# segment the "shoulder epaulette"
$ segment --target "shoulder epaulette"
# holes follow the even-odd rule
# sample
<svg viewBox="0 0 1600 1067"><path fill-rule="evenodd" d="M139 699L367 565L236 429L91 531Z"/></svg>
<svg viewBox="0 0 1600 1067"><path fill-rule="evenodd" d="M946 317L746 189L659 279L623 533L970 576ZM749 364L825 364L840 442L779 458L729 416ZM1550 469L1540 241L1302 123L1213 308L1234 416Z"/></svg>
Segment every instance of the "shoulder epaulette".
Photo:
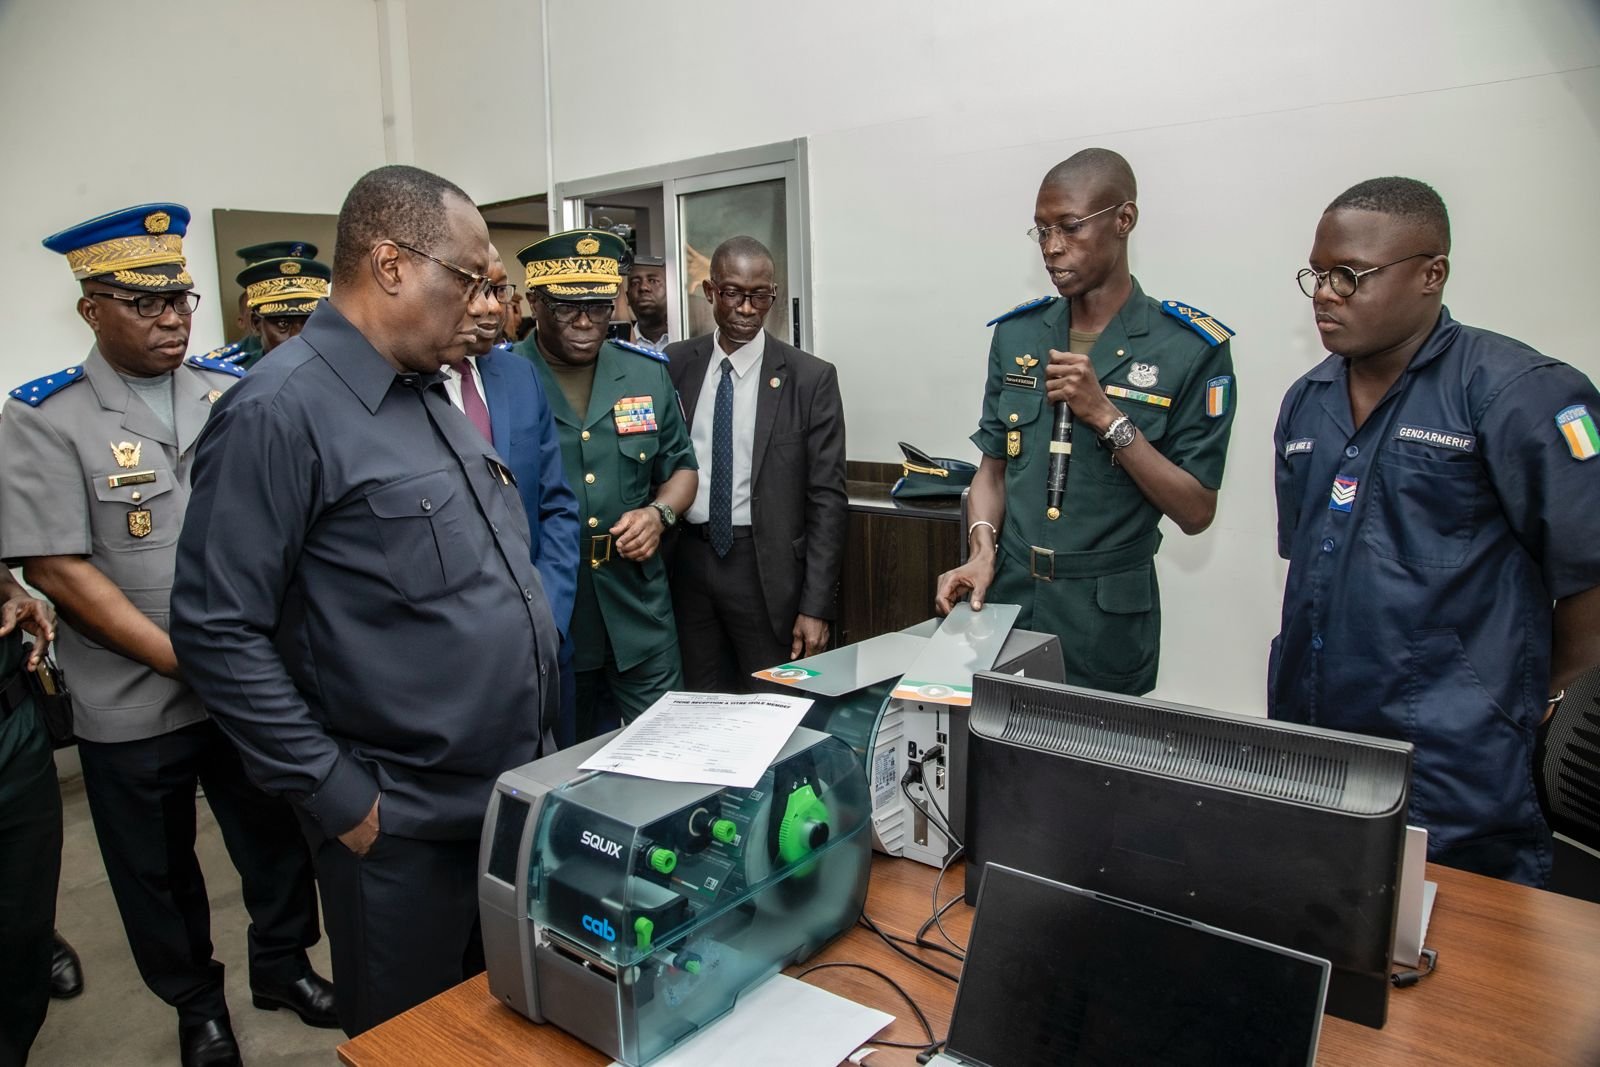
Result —
<svg viewBox="0 0 1600 1067"><path fill-rule="evenodd" d="M242 378L247 374L247 370L226 358L216 358L210 355L200 356L192 356L185 360L185 364L192 367L223 373Z"/></svg>
<svg viewBox="0 0 1600 1067"><path fill-rule="evenodd" d="M207 352L203 358L234 362L245 353L241 342L233 342Z"/></svg>
<svg viewBox="0 0 1600 1067"><path fill-rule="evenodd" d="M496 351L512 351L514 346L510 341L503 341L493 345L492 349Z"/></svg>
<svg viewBox="0 0 1600 1067"><path fill-rule="evenodd" d="M984 325L989 328L1035 308L1046 305L1054 301L1057 297L1045 296L1018 305L1012 309L990 320Z"/></svg>
<svg viewBox="0 0 1600 1067"><path fill-rule="evenodd" d="M1177 319L1192 329L1213 346L1220 344L1228 340L1236 332L1199 309L1176 301L1165 300L1160 303L1162 312Z"/></svg>
<svg viewBox="0 0 1600 1067"><path fill-rule="evenodd" d="M665 364L670 363L670 359L664 354L653 349L626 341L612 338L611 343L616 346L633 353L644 356Z"/></svg>
<svg viewBox="0 0 1600 1067"><path fill-rule="evenodd" d="M46 399L78 381L85 379L83 365L79 364L28 382L12 390L10 395L33 407L37 407Z"/></svg>

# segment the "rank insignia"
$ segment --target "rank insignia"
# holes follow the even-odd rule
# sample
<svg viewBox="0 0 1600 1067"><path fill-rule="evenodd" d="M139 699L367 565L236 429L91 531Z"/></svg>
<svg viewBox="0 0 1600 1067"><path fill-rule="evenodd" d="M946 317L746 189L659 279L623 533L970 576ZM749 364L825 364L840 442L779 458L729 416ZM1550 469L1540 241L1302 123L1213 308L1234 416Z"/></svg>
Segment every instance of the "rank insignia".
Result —
<svg viewBox="0 0 1600 1067"><path fill-rule="evenodd" d="M142 442L122 442L109 444L118 467L125 469L133 469L139 465L142 448Z"/></svg>
<svg viewBox="0 0 1600 1067"><path fill-rule="evenodd" d="M653 408L653 398L649 396L625 397L614 405L613 414L618 434L627 434L657 431L657 423Z"/></svg>
<svg viewBox="0 0 1600 1067"><path fill-rule="evenodd" d="M151 511L147 509L136 509L128 512L127 517L127 524L130 535L136 538L145 538L151 533L153 528Z"/></svg>
<svg viewBox="0 0 1600 1067"><path fill-rule="evenodd" d="M1600 453L1600 435L1597 431L1596 424L1584 405L1574 405L1564 409L1556 415L1555 421L1573 457L1581 461L1591 459Z"/></svg>
<svg viewBox="0 0 1600 1067"><path fill-rule="evenodd" d="M1232 385L1232 377L1224 375L1213 378L1207 381L1206 400L1206 415L1210 418L1218 418L1227 413L1229 404Z"/></svg>
<svg viewBox="0 0 1600 1067"><path fill-rule="evenodd" d="M1135 362L1130 367L1128 378L1130 384L1141 389L1155 386L1158 382L1159 370L1155 364Z"/></svg>
<svg viewBox="0 0 1600 1067"><path fill-rule="evenodd" d="M1348 513L1352 511L1358 487L1358 479L1342 475L1337 475L1333 483L1330 496L1329 509Z"/></svg>
<svg viewBox="0 0 1600 1067"><path fill-rule="evenodd" d="M1008 457L1014 458L1020 455L1021 451L1021 431L1012 430L1007 432L1006 448Z"/></svg>

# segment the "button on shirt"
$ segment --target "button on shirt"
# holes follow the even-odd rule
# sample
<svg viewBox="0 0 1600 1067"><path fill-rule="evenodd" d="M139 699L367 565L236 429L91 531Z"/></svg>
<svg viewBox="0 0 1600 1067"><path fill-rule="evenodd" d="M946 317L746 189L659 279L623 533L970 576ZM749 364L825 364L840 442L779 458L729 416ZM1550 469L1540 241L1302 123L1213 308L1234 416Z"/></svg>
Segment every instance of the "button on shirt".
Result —
<svg viewBox="0 0 1600 1067"><path fill-rule="evenodd" d="M529 549L527 520L515 487L497 474L494 451L438 386L439 376L398 374L334 306L323 303L303 330L219 403L196 448L193 497L179 547L171 633L186 675L237 745L256 782L298 804L335 835L361 822L382 790L381 825L387 833L429 839L474 839L497 774L535 757L542 720L553 721L557 635Z"/></svg>
<svg viewBox="0 0 1600 1067"><path fill-rule="evenodd" d="M1460 325L1443 312L1431 336L1358 431L1350 413L1346 360L1333 355L1290 388L1275 431L1279 553L1290 561L1280 636L1274 641L1268 678L1271 717L1412 741L1416 746L1411 799L1413 820L1429 830L1432 858L1492 875L1540 885L1548 868L1549 838L1531 778L1534 732L1544 709L1550 672L1551 603L1600 583L1600 461L1577 459L1556 419L1576 405L1600 415L1600 397L1584 375L1509 338Z"/></svg>
<svg viewBox="0 0 1600 1067"><path fill-rule="evenodd" d="M691 524L705 524L710 518L711 469L716 392L721 379L721 361L725 355L732 364L734 384L733 436L732 523L736 526L751 526L752 464L756 410L761 385L759 369L764 352L766 332L760 330L755 339L730 354L722 350L719 330L713 336L712 352L697 404L690 438L703 469L694 500L684 518Z"/></svg>

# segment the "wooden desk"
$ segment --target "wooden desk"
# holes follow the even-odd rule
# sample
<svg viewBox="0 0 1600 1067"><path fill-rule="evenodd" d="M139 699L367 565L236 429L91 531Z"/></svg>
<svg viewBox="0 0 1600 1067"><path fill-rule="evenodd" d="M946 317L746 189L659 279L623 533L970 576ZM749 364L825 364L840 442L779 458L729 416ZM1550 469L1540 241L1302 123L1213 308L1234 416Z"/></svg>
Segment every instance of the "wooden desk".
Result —
<svg viewBox="0 0 1600 1067"><path fill-rule="evenodd" d="M1429 864L1427 876L1440 884L1428 940L1439 952L1438 970L1415 987L1391 992L1388 1026L1380 1031L1326 1016L1318 1060L1323 1065L1445 1064L1600 1065L1600 906ZM471 1065L606 1065L609 1059L552 1026L536 1026L491 998L481 975L338 1047L339 1058L351 1067L467 1067ZM918 1003L941 1038L946 1035L955 986L899 957L874 935L858 926L808 964L826 961L864 962L894 977ZM866 913L888 931L909 936L928 915L935 871L911 861L875 856ZM879 979L859 970L839 968L817 972L805 980L896 1016L898 1021L878 1036L886 1040L921 1041L921 1032L905 1003ZM964 943L973 912L962 903L945 915L950 934ZM874 1065L915 1064L913 1051L884 1048L868 1062ZM960 870L946 876L944 900L959 890ZM929 960L953 967L954 960L927 952Z"/></svg>

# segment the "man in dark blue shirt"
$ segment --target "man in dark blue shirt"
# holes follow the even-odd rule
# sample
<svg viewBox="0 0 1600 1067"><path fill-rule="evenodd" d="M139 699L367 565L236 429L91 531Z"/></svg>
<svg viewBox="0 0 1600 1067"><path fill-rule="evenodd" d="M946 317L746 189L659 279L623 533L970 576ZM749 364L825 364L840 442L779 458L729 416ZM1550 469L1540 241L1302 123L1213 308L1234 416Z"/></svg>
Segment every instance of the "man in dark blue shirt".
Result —
<svg viewBox="0 0 1600 1067"><path fill-rule="evenodd" d="M1268 680L1271 717L1408 740L1416 746L1411 797L1411 819L1428 830L1430 859L1453 866L1539 886L1549 877L1550 835L1535 792L1534 739L1554 694L1600 658L1600 462L1595 462L1600 395L1582 373L1517 341L1455 322L1442 306L1450 238L1446 207L1431 187L1407 178L1384 178L1361 183L1335 199L1321 218L1301 287L1313 299L1316 327L1332 355L1293 385L1284 399L1275 434L1279 553L1290 562L1280 633L1273 643Z"/></svg>
<svg viewBox="0 0 1600 1067"><path fill-rule="evenodd" d="M481 217L461 189L425 171L397 166L372 171L354 185L339 215L332 301L318 308L303 330L219 402L196 447L194 493L179 546L171 628L179 663L260 784L294 802L313 850L332 951L341 1026L353 1036L482 970L475 883L477 841L490 790L499 773L536 757L544 721L554 712L557 633L531 554L528 522L510 471L492 446L448 400L439 369L465 352L484 304L495 301L487 269L494 253Z"/></svg>

